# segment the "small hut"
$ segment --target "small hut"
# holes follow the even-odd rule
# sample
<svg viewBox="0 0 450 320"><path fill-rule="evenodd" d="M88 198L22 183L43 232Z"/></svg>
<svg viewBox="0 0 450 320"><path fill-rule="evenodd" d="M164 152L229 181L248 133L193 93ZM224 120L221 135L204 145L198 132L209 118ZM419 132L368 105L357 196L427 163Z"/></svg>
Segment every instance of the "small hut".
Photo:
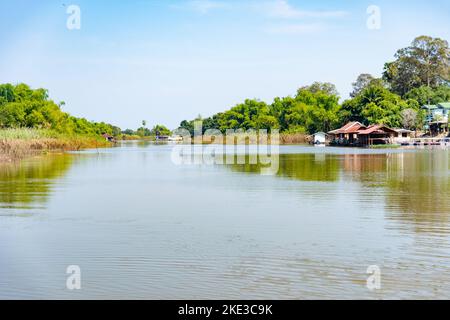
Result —
<svg viewBox="0 0 450 320"><path fill-rule="evenodd" d="M323 132L317 132L311 136L312 138L312 144L317 145L325 145L326 143L327 134Z"/></svg>
<svg viewBox="0 0 450 320"><path fill-rule="evenodd" d="M165 135L156 135L155 140L158 141L167 141L169 140L169 136Z"/></svg>
<svg viewBox="0 0 450 320"><path fill-rule="evenodd" d="M394 138L394 142L398 144L405 144L405 145L409 144L412 138L414 138L415 134L415 131L414 131L401 128L399 129L394 129L397 133Z"/></svg>
<svg viewBox="0 0 450 320"><path fill-rule="evenodd" d="M114 137L106 133L102 134L102 135L105 139L106 140L110 142L114 142L115 138L114 140Z"/></svg>

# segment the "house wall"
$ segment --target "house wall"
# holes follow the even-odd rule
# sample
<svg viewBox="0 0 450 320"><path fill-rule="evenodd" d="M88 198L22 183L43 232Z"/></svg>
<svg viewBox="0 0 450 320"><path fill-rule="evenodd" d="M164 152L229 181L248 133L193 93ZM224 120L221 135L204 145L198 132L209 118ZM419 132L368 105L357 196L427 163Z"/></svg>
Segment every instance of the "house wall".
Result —
<svg viewBox="0 0 450 320"><path fill-rule="evenodd" d="M325 143L326 141L326 136L323 134L317 134L315 135L314 136L314 143L318 142L321 143Z"/></svg>
<svg viewBox="0 0 450 320"><path fill-rule="evenodd" d="M426 120L428 121L426 122L431 122L436 120L439 119L442 121L448 121L449 117L450 110L438 105L436 109L430 110L428 111Z"/></svg>
<svg viewBox="0 0 450 320"><path fill-rule="evenodd" d="M447 114L444 109L436 109L432 111L432 120L440 119L440 120L444 121L448 121L448 117Z"/></svg>
<svg viewBox="0 0 450 320"><path fill-rule="evenodd" d="M407 143L411 141L411 137L410 135L404 136L403 136L400 134L399 136L392 138L392 142L395 144L398 144Z"/></svg>

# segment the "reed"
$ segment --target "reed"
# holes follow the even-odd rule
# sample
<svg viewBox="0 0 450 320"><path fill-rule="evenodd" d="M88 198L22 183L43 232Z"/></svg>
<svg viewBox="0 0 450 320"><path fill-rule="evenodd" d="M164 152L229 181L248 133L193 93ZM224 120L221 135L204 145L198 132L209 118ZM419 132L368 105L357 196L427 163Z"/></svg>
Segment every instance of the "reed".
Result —
<svg viewBox="0 0 450 320"><path fill-rule="evenodd" d="M95 137L75 135L68 136L57 133L50 130L38 129L2 129L0 132L0 162L19 160L28 156L36 155L53 151L77 151L83 149L105 147L110 146L110 143L100 137Z"/></svg>
<svg viewBox="0 0 450 320"><path fill-rule="evenodd" d="M281 134L280 135L280 143L283 144L303 144L307 143L307 139L305 134L301 133L283 133Z"/></svg>
<svg viewBox="0 0 450 320"><path fill-rule="evenodd" d="M279 135L279 144L283 145L294 144L304 144L308 143L307 135L303 133L283 133ZM235 135L232 143L245 144L255 144L272 143L272 138L270 134L262 140L257 138L257 136L251 139L245 134L241 136ZM199 138L202 144L225 144L229 143L230 137L224 136L214 137L205 135L205 136ZM196 143L195 138L191 138L191 143Z"/></svg>

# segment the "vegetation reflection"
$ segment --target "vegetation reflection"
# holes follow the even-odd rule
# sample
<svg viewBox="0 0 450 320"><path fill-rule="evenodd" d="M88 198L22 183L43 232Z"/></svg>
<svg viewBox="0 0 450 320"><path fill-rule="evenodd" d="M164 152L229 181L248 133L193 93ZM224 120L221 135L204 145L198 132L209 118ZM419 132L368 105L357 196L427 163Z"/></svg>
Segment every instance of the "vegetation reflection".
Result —
<svg viewBox="0 0 450 320"><path fill-rule="evenodd" d="M319 152L318 154L280 154L278 176L291 178L304 181L313 181L332 182L338 180L340 167L339 160L336 156ZM234 171L249 173L261 173L261 164L249 164L248 157L245 165L235 164L229 167Z"/></svg>
<svg viewBox="0 0 450 320"><path fill-rule="evenodd" d="M52 186L55 179L64 175L70 167L73 161L73 156L69 155L52 155L44 158L40 158L32 159L18 163L2 164L0 167L0 208L28 209L31 208L40 208L44 207L52 190Z"/></svg>

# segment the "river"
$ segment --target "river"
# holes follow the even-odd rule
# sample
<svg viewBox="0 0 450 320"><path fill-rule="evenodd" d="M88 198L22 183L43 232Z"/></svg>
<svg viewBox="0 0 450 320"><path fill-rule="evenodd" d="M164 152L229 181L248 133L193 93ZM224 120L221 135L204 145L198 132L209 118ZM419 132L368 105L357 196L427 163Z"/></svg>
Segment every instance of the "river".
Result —
<svg viewBox="0 0 450 320"><path fill-rule="evenodd" d="M172 146L130 141L113 148L32 158L17 164L1 164L0 169L0 299L336 299L450 298L450 150L373 150L280 146L278 174L260 175L258 165L238 165L176 164L171 160ZM67 290L67 267L74 265L81 269L81 290ZM368 289L367 280L371 275L366 272L371 265L379 269L380 289Z"/></svg>

